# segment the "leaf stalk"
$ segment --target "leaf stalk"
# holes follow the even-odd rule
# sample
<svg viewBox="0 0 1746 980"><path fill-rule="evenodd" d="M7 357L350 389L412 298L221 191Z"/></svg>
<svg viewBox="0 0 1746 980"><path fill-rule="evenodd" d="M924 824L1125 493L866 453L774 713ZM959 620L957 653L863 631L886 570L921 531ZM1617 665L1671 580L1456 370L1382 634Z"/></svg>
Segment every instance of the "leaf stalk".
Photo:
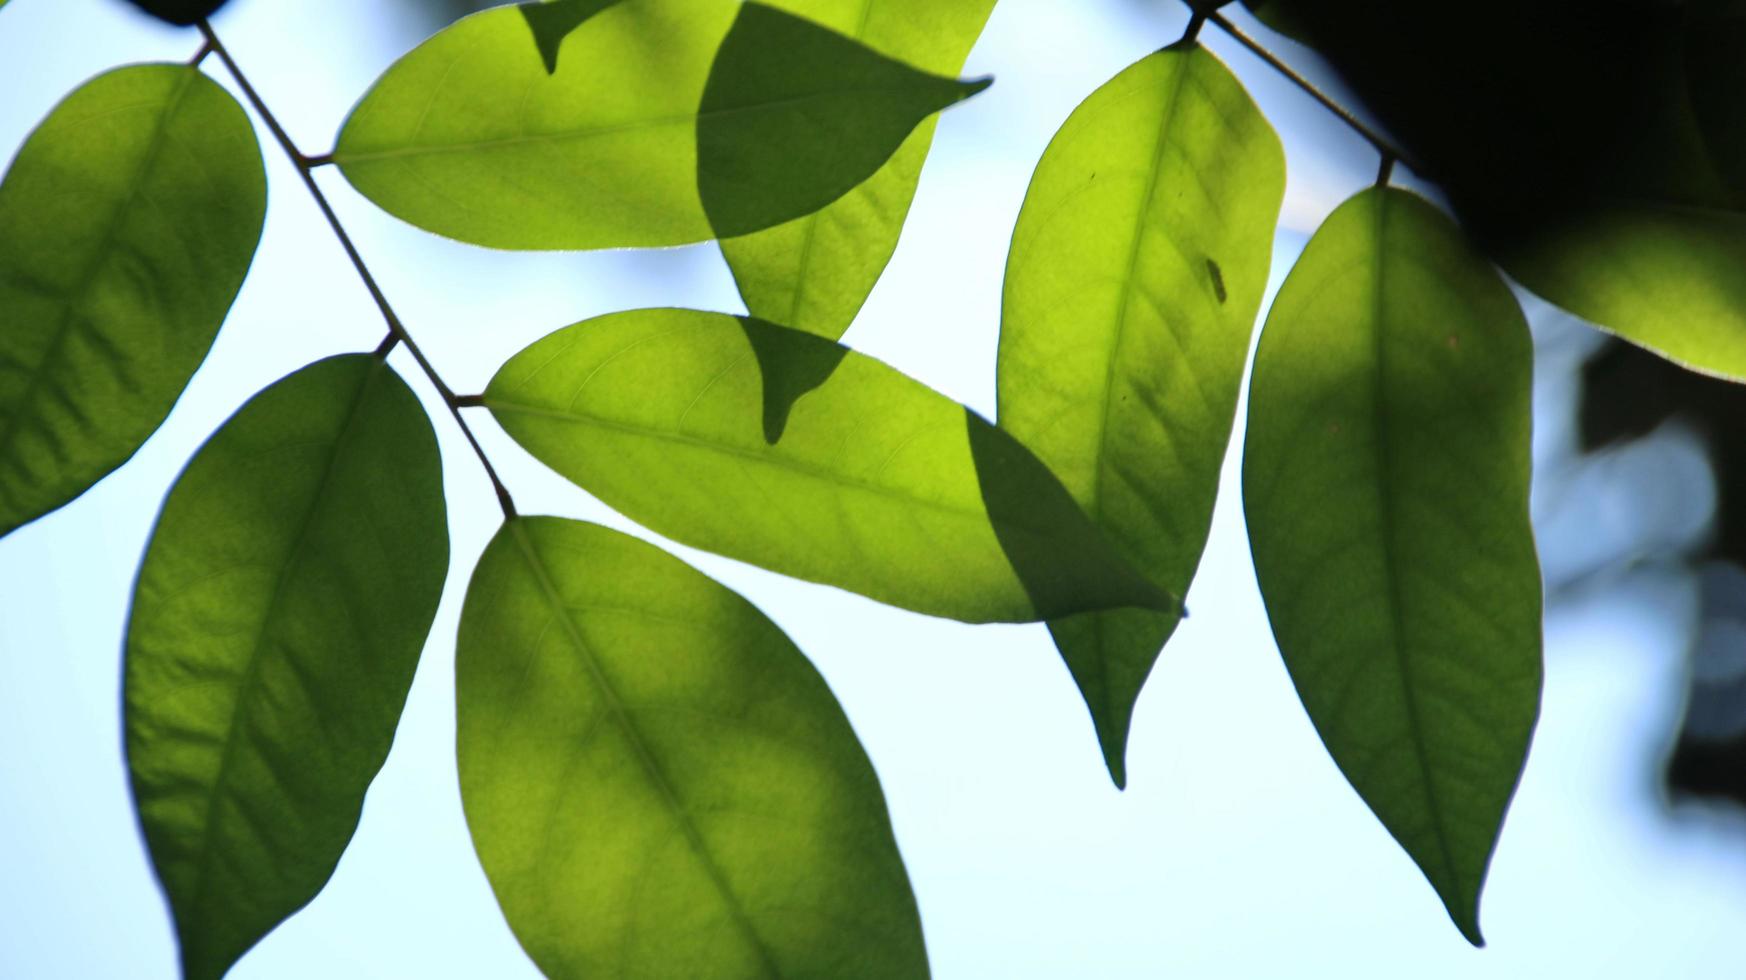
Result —
<svg viewBox="0 0 1746 980"><path fill-rule="evenodd" d="M457 397L416 343L393 309L313 176L313 168L332 162L332 154L315 157L306 156L296 146L204 18L196 24L204 39L204 50L216 55L223 63L249 102L293 164L385 321L389 332L374 353L383 359L398 345L403 345L435 388L481 464L493 487L506 519L515 518L516 512L511 495L460 412Z"/></svg>

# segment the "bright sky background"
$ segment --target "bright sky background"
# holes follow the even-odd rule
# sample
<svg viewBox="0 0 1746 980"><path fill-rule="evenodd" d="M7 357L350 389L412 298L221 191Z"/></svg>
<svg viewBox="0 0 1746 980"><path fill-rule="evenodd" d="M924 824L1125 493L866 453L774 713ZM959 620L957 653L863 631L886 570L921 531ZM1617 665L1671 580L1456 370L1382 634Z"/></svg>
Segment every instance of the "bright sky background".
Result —
<svg viewBox="0 0 1746 980"><path fill-rule="evenodd" d="M1085 711L1042 626L972 627L918 616L681 548L678 553L748 596L785 628L827 675L881 773L939 978L1738 976L1746 929L1746 820L1722 812L1667 812L1654 781L1682 701L1684 651L1696 605L1690 577L1662 561L1594 575L1559 593L1547 623L1547 684L1540 732L1492 869L1483 919L1491 947L1472 951L1448 922L1428 885L1337 774L1290 688L1256 594L1238 503L1234 446L1211 542L1189 602L1194 614L1173 639L1139 705L1125 794L1108 783ZM375 346L384 326L289 168L269 143L270 216L256 266L209 360L165 426L126 467L68 507L0 540L0 978L172 978L176 963L169 920L135 826L120 749L120 651L132 575L164 491L202 440L255 390L317 357ZM1002 0L965 73L996 75L993 89L945 116L900 251L847 341L991 415L1001 269L1031 168L1072 106L1121 68L1180 34L1185 12L1171 0ZM441 420L454 566L393 752L367 801L360 830L327 890L241 961L233 977L533 977L476 866L462 817L454 773L452 659L462 588L498 517L489 488L452 426ZM659 304L743 310L713 244L651 253L498 254L439 240L376 212L332 172L320 176L401 315L458 392L477 391L507 356L556 327L606 311ZM1687 545L1702 533L1712 494L1697 443L1675 430L1610 458L1570 458L1571 371L1591 341L1557 313L1533 307L1541 340L1536 511L1549 578L1564 582L1631 550ZM417 33L398 6L330 0L238 0L216 26L307 152L326 152L348 107ZM129 61L188 58L198 38L150 23L116 0L13 0L0 14L0 151L5 158L60 97L89 75ZM1291 169L1274 285L1319 219L1374 175L1375 156L1304 97L1209 27L1204 39L1234 67L1283 134ZM630 526L528 458L479 414L474 417L525 513L555 513Z"/></svg>

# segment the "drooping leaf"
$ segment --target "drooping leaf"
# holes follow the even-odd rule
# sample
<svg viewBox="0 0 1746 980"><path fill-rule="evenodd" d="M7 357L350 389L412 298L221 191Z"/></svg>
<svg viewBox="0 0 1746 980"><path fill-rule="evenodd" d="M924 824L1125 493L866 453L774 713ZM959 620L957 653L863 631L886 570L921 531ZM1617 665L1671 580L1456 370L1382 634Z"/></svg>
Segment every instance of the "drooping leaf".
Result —
<svg viewBox="0 0 1746 980"><path fill-rule="evenodd" d="M552 518L512 519L487 547L469 588L457 645L458 748L462 798L478 855L513 931L540 968L552 978L926 977L929 973L917 911L875 773L825 682L781 631L751 604L651 545L600 526Z"/></svg>
<svg viewBox="0 0 1746 980"><path fill-rule="evenodd" d="M399 60L366 95L341 132L334 158L357 189L385 210L424 229L476 244L505 248L575 249L674 245L762 230L819 209L874 173L920 121L983 87L922 73L799 18L757 4L718 0L624 0L593 13L563 36L554 61L547 58L526 14L511 8L489 10L460 21Z"/></svg>
<svg viewBox="0 0 1746 980"><path fill-rule="evenodd" d="M449 548L437 445L429 421L406 385L377 357L348 355L318 362L273 385L246 404L196 455L167 498L140 570L127 635L124 708L128 760L141 827L175 918L185 978L217 978L268 931L315 896L330 876L356 826L365 792L388 751L445 578Z"/></svg>
<svg viewBox="0 0 1746 980"><path fill-rule="evenodd" d="M29 136L0 186L0 535L63 505L127 460L162 422L210 347L252 260L265 216L265 179L260 153L248 118L227 92L194 69L179 65L143 65L108 72L78 88Z"/></svg>
<svg viewBox="0 0 1746 980"><path fill-rule="evenodd" d="M1171 594L1186 594L1206 541L1253 327L1266 282L1285 179L1284 157L1277 136L1230 71L1204 48L1177 46L1151 54L1115 77L1080 105L1052 141L1036 170L1015 230L1006 274L999 360L999 422L1047 463L1123 556ZM1178 623L1177 614L1118 609L1052 621L1049 627L1091 710L1108 766L1117 785L1125 783L1124 749L1134 703L1160 649Z"/></svg>
<svg viewBox="0 0 1746 980"><path fill-rule="evenodd" d="M848 328L892 256L931 143L935 121L931 119L918 126L876 174L833 203L811 215L753 235L722 240L721 246L750 314L836 340ZM931 73L958 73L994 5L994 0L959 0L947 4L931 0L774 0L773 5L809 18L865 44L879 52Z"/></svg>
<svg viewBox="0 0 1746 980"><path fill-rule="evenodd" d="M1541 584L1528 515L1531 344L1519 306L1493 270L1433 206L1403 191L1371 189L1338 208L1311 241L1276 299L1261 335L1251 389L1243 477L1244 502L1257 576L1276 640L1311 720L1341 771L1427 876L1465 937L1479 945L1478 901L1487 867L1523 764L1538 708L1541 673Z"/></svg>
<svg viewBox="0 0 1746 980"><path fill-rule="evenodd" d="M1423 175L1443 186L1465 226L1511 275L1539 295L1625 338L1696 370L1746 381L1746 139L1746 8L1735 0L1595 4L1586 0L1472 0L1462 3L1377 3L1368 0L1247 0L1248 4L1323 53L1416 158ZM1450 65L1484 65L1450 85Z"/></svg>
<svg viewBox="0 0 1746 980"><path fill-rule="evenodd" d="M184 26L191 25L203 18L210 16L225 5L228 0L128 0L134 5L151 14L170 23Z"/></svg>
<svg viewBox="0 0 1746 980"><path fill-rule="evenodd" d="M517 354L492 380L482 400L509 434L542 461L622 513L673 539L804 579L836 585L904 608L969 621L1028 621L1093 609L1135 606L1172 610L1176 603L1119 558L1045 467L1018 443L966 409L876 361L821 338L747 318L684 310L639 310L605 316L560 330Z"/></svg>

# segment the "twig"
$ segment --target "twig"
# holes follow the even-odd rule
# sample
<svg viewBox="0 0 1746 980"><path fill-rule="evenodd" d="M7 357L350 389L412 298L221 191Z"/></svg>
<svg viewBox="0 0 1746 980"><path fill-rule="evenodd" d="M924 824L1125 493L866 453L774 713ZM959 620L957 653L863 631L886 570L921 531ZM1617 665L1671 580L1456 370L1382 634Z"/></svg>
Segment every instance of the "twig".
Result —
<svg viewBox="0 0 1746 980"><path fill-rule="evenodd" d="M1402 162L1419 174L1425 173L1410 155L1361 120L1353 113L1337 102L1271 52L1216 11L1211 11L1205 16L1228 35L1315 99L1373 146L1384 158L1384 171L1390 169L1394 161Z"/></svg>
<svg viewBox="0 0 1746 980"><path fill-rule="evenodd" d="M389 333L374 354L384 359L396 345L403 344L436 389L490 479L506 518L513 518L516 514L512 498L468 425L460 414L456 396L423 353L393 310L312 174L313 167L332 160L331 155L321 158L311 158L300 152L206 21L202 18L197 25L210 51L222 61L248 100L292 162L387 324Z"/></svg>

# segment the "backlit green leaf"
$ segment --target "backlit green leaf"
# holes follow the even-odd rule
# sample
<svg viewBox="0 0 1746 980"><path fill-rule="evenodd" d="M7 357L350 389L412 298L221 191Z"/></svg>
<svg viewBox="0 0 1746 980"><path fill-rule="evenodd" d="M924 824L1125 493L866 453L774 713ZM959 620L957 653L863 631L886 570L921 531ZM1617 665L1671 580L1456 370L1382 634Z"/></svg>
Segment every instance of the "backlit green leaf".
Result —
<svg viewBox="0 0 1746 980"><path fill-rule="evenodd" d="M1285 164L1278 138L1228 68L1201 47L1159 50L1122 72L1081 104L1056 135L1037 168L1016 226L1006 274L999 362L999 423L1039 454L1128 561L1173 595L1186 594L1206 541L1253 327L1268 275L1272 240L1284 191ZM1051 621L1050 629L1088 704L1113 779L1125 783L1124 749L1135 699L1164 642L1179 622L1176 614L1121 609Z"/></svg>
<svg viewBox="0 0 1746 980"><path fill-rule="evenodd" d="M1132 606L1174 610L1176 604L1119 558L1045 467L1017 442L970 411L876 361L821 338L748 318L684 310L640 310L606 316L562 329L517 354L493 379L482 400L506 431L542 461L621 512L676 540L808 580L836 585L904 608L969 621L1028 621L1088 610Z"/></svg>
<svg viewBox="0 0 1746 980"><path fill-rule="evenodd" d="M931 142L935 120L923 121L877 174L819 212L753 235L723 240L721 245L749 311L756 316L834 339L842 335L861 307L893 254ZM948 74L958 72L994 6L994 0L773 0L773 4L858 40L881 53L930 72Z"/></svg>
<svg viewBox="0 0 1746 980"><path fill-rule="evenodd" d="M478 855L512 929L539 967L552 978L917 978L929 974L920 923L875 772L825 682L777 627L748 602L653 546L604 527L554 518L512 519L487 547L469 588L457 645L458 750L462 797Z"/></svg>
<svg viewBox="0 0 1746 980"><path fill-rule="evenodd" d="M124 708L128 759L141 826L175 919L186 978L218 978L264 934L315 896L328 879L356 827L364 794L387 752L447 573L448 545L438 449L429 421L405 384L378 358L351 354L319 362L275 384L251 400L201 449L171 491L155 528L136 587L127 638Z"/></svg>
<svg viewBox="0 0 1746 980"><path fill-rule="evenodd" d="M251 124L230 95L201 73L182 65L145 65L119 69L91 80L68 97L27 139L0 186L0 534L63 505L127 460L161 423L208 351L251 262L265 216L265 174Z"/></svg>
<svg viewBox="0 0 1746 980"><path fill-rule="evenodd" d="M1464 935L1479 945L1478 901L1486 869L1523 763L1538 708L1541 673L1541 584L1528 515L1531 342L1518 305L1496 274L1433 206L1403 191L1372 189L1338 208L1311 241L1273 304L1259 344L1252 382L1243 476L1244 501L1257 576L1276 640L1307 711L1340 770L1428 877Z"/></svg>
<svg viewBox="0 0 1746 980"><path fill-rule="evenodd" d="M1528 289L1604 329L1692 369L1736 380L1746 380L1746 211L1621 201L1615 206L1561 227L1558 233L1499 255L1504 268Z"/></svg>
<svg viewBox="0 0 1746 980"><path fill-rule="evenodd" d="M464 19L406 55L379 80L346 122L334 156L354 186L378 205L419 227L468 242L503 248L573 249L673 245L761 230L818 210L875 172L924 118L980 90L983 86L925 74L797 17L757 4L717 0L571 0L593 13L571 28L550 57L550 34L536 31L538 10L501 7Z"/></svg>

